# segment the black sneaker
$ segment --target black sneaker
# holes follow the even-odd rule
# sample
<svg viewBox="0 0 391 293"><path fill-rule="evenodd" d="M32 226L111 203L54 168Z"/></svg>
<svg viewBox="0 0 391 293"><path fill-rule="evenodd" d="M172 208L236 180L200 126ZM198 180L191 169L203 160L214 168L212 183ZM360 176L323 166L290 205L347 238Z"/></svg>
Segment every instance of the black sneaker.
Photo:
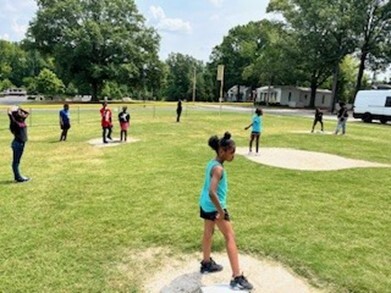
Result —
<svg viewBox="0 0 391 293"><path fill-rule="evenodd" d="M230 287L234 290L251 290L253 289L253 285L242 275L236 277L230 281Z"/></svg>
<svg viewBox="0 0 391 293"><path fill-rule="evenodd" d="M14 181L17 183L22 183L27 182L31 180L31 178L25 177L21 177L23 178L19 178Z"/></svg>
<svg viewBox="0 0 391 293"><path fill-rule="evenodd" d="M206 262L202 261L201 264L200 272L203 274L204 273L208 273L219 272L223 270L223 266L217 264L211 257L209 262Z"/></svg>

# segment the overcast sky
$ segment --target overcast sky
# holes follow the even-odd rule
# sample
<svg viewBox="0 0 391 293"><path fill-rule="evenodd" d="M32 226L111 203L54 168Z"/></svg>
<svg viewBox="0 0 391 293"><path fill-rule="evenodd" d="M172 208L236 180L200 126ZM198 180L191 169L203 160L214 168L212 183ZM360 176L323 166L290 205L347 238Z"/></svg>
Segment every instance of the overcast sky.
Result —
<svg viewBox="0 0 391 293"><path fill-rule="evenodd" d="M152 26L156 28L161 36L160 51L160 55L161 59L165 60L170 52L178 52L190 55L200 60L208 61L213 47L221 43L224 35L227 35L229 29L240 24L245 24L253 20L260 20L266 16L266 7L269 0L136 0L139 11L146 18L148 26ZM0 38L12 41L19 41L23 38L28 26L29 21L34 17L37 7L34 0L0 0Z"/></svg>

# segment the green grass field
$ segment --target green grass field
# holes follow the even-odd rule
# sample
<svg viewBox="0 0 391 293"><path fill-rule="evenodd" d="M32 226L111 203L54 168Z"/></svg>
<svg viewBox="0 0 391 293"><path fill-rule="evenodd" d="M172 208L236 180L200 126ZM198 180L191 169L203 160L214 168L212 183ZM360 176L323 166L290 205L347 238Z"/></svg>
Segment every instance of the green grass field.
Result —
<svg viewBox="0 0 391 293"><path fill-rule="evenodd" d="M198 216L198 199L205 165L214 155L207 145L208 138L215 134L221 135L229 129L238 146L247 146L249 132L242 129L250 123L251 114L227 112L222 113L185 108L181 123L175 123L175 104L152 107L132 106L130 110L132 117L130 136L140 139L140 142L108 148L97 148L86 143L89 139L101 137L98 106L81 107L71 104L72 124L67 143L59 143L58 111L60 106L34 107L29 129L30 139L26 147L21 167L24 174L33 178L31 182L20 184L12 183L10 135L4 108L0 108L0 252L0 292L140 292L144 274L149 275L157 267L134 265L128 260L126 276L117 269L127 256L154 247L167 247L176 254L200 252L202 222ZM289 170L257 164L237 155L234 161L226 164L230 186L228 205L232 217L240 251L262 258L272 258L285 264L315 285L333 292L391 292L390 207L391 168L361 168L338 171L313 172ZM312 119L265 114L262 147L285 147L330 153L350 158L391 164L391 125L348 123L347 136L295 134L294 130L310 130ZM224 239L216 235L214 250L224 251ZM335 122L326 120L325 129L334 130ZM119 128L115 123L114 133L118 136Z"/></svg>

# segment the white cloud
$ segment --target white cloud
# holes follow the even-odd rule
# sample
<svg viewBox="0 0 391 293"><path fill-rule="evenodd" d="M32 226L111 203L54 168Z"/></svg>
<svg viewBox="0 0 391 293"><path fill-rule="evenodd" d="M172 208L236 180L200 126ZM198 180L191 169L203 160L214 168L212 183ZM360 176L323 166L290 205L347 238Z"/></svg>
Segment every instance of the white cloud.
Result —
<svg viewBox="0 0 391 293"><path fill-rule="evenodd" d="M2 35L0 35L0 40L5 40L9 41L10 39L9 35L6 33Z"/></svg>
<svg viewBox="0 0 391 293"><path fill-rule="evenodd" d="M190 33L192 29L190 23L179 18L171 18L167 17L163 9L159 6L150 6L150 11L158 29L163 31L178 32Z"/></svg>
<svg viewBox="0 0 391 293"><path fill-rule="evenodd" d="M19 24L16 19L13 19L12 22L12 31L18 36L19 36L23 37L25 34L28 28L28 25L24 24Z"/></svg>
<svg viewBox="0 0 391 293"><path fill-rule="evenodd" d="M222 6L222 5L224 1L225 0L210 0L208 1L214 5L214 6L218 7Z"/></svg>
<svg viewBox="0 0 391 293"><path fill-rule="evenodd" d="M209 19L212 21L219 21L220 19L220 15L216 14L212 14L214 15L211 15Z"/></svg>

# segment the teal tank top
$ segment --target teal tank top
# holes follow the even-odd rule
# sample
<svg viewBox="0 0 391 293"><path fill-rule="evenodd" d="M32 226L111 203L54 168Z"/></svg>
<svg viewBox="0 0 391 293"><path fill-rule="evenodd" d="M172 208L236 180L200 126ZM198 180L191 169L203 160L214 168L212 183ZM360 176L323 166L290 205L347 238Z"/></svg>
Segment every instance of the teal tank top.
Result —
<svg viewBox="0 0 391 293"><path fill-rule="evenodd" d="M213 212L217 211L216 207L211 200L209 193L212 175L212 169L218 165L223 166L219 162L214 159L209 161L206 168L205 173L205 179L203 187L201 191L200 199L199 203L202 209L206 212ZM223 168L223 174L218 184L217 193L220 204L223 209L226 209L226 203L228 188L226 171Z"/></svg>

